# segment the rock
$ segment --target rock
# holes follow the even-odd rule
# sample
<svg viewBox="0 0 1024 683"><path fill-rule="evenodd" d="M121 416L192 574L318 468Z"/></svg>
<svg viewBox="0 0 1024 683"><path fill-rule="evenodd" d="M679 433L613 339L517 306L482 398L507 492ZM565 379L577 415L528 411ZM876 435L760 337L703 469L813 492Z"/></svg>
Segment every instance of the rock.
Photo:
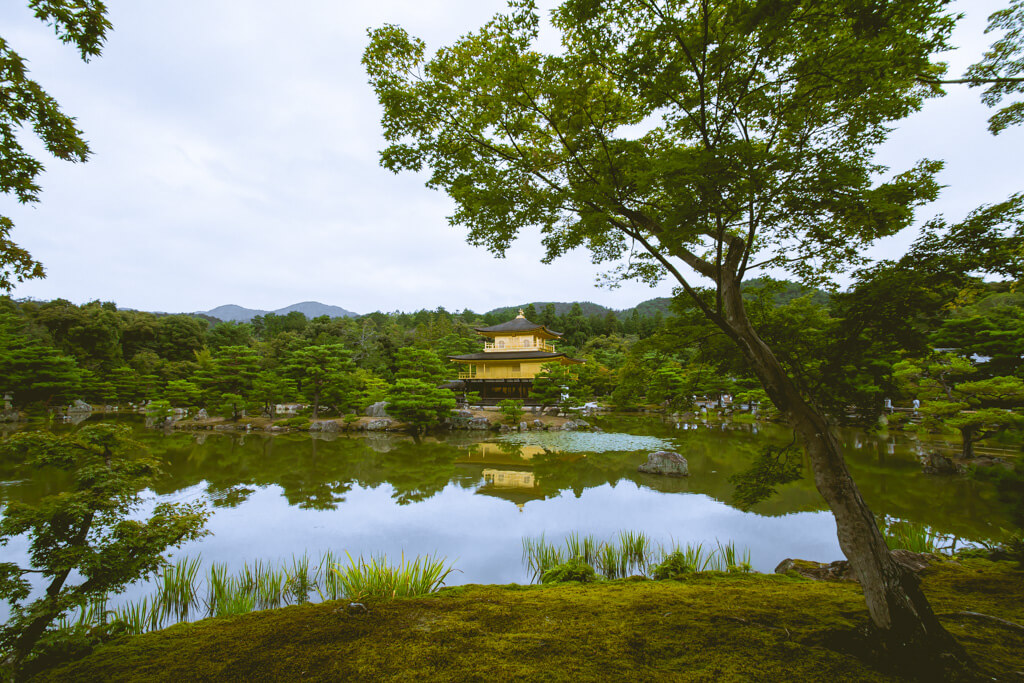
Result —
<svg viewBox="0 0 1024 683"><path fill-rule="evenodd" d="M937 453L932 452L923 456L923 471L925 474L946 475L958 474L962 472L962 468L955 464L952 460Z"/></svg>
<svg viewBox="0 0 1024 683"><path fill-rule="evenodd" d="M543 409L543 414L549 416L558 416L560 412L560 408L557 406L550 406Z"/></svg>
<svg viewBox="0 0 1024 683"><path fill-rule="evenodd" d="M658 451L653 453L649 454L647 462L637 467L638 471L643 473L682 477L689 475L688 468L688 464L686 458L677 453L664 451Z"/></svg>
<svg viewBox="0 0 1024 683"><path fill-rule="evenodd" d="M327 420L325 421L321 421L313 422L309 427L309 432L339 432L340 430L338 423L332 420Z"/></svg>
<svg viewBox="0 0 1024 683"><path fill-rule="evenodd" d="M67 412L72 413L88 413L93 411L92 406L88 404L81 400L75 400L69 407Z"/></svg>
<svg viewBox="0 0 1024 683"><path fill-rule="evenodd" d="M194 418L194 420L203 420L208 419L208 414L206 408L201 408L197 413Z"/></svg>
<svg viewBox="0 0 1024 683"><path fill-rule="evenodd" d="M535 429L543 429L544 425L542 421L538 419L534 419L532 422L532 427Z"/></svg>
<svg viewBox="0 0 1024 683"><path fill-rule="evenodd" d="M386 418L383 419L373 420L366 424L366 431L383 431L389 428L391 424L391 420Z"/></svg>
<svg viewBox="0 0 1024 683"><path fill-rule="evenodd" d="M366 416L379 418L384 417L388 417L386 411L387 403L385 400L371 404L365 411Z"/></svg>
<svg viewBox="0 0 1024 683"><path fill-rule="evenodd" d="M792 572L805 578L820 581L833 581L856 582L847 560L836 561L828 564L805 560L788 558L779 563L774 572L780 574L788 574Z"/></svg>
<svg viewBox="0 0 1024 683"><path fill-rule="evenodd" d="M490 420L484 416L474 417L470 419L467 425L469 429L479 429L486 430L491 428Z"/></svg>
<svg viewBox="0 0 1024 683"><path fill-rule="evenodd" d="M520 432L521 431L527 431L529 427L528 426L527 422L523 421L521 421L518 427Z"/></svg>
<svg viewBox="0 0 1024 683"><path fill-rule="evenodd" d="M791 572L809 579L822 581L859 582L847 560L840 560L825 564L812 561L796 559L785 559L773 570L779 574L787 574ZM932 564L937 559L933 555L926 553L918 553L901 549L897 549L890 552L893 559L914 573L919 573Z"/></svg>
<svg viewBox="0 0 1024 683"><path fill-rule="evenodd" d="M506 424L501 424L498 430L502 433L507 433L511 431L511 428Z"/></svg>
<svg viewBox="0 0 1024 683"><path fill-rule="evenodd" d="M472 419L473 415L472 411L468 410L457 410L453 412L454 416L459 418Z"/></svg>
<svg viewBox="0 0 1024 683"><path fill-rule="evenodd" d="M1010 462L1002 458L985 456L980 456L970 461L970 464L977 468L990 467L998 466L1007 469L1012 469L1012 466Z"/></svg>

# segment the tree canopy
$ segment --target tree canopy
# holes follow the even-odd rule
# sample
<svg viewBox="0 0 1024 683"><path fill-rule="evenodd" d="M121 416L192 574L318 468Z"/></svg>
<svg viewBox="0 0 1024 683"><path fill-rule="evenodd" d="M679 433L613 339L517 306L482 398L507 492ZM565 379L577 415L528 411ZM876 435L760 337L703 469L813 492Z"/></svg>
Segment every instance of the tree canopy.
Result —
<svg viewBox="0 0 1024 683"><path fill-rule="evenodd" d="M24 59L4 38L0 36L0 80L3 84L4 95L0 100L0 193L12 195L21 203L38 202L41 188L37 178L44 169L43 164L27 150L17 134L22 129L30 126L48 153L59 159L75 162L85 161L91 152L73 118L64 113L57 102L30 76ZM110 24L106 17L106 8L102 0L29 0L29 6L37 18L52 27L60 41L75 46L84 62L100 54ZM44 276L44 270L40 263L10 239L13 223L9 217L0 215L0 291L9 291L14 283Z"/></svg>

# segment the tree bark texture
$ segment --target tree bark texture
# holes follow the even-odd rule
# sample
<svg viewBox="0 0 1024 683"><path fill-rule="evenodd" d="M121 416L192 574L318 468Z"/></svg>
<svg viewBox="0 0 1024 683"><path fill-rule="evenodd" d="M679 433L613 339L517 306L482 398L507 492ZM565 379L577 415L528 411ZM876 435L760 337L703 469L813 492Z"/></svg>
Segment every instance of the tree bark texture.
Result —
<svg viewBox="0 0 1024 683"><path fill-rule="evenodd" d="M961 660L967 659L962 649L940 624L920 588L919 578L891 558L889 549L872 513L863 499L847 468L839 443L822 413L806 399L766 343L760 339L747 317L738 280L725 280L722 285L724 315L718 324L739 346L773 403L785 417L802 442L812 467L815 486L831 509L836 521L839 544L859 579L871 619L880 632L886 648L894 655L910 651L951 653Z"/></svg>

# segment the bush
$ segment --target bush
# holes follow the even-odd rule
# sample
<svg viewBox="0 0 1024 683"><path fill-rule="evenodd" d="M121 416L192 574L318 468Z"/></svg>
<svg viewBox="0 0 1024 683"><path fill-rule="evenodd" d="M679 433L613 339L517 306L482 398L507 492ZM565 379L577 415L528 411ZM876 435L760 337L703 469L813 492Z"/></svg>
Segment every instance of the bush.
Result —
<svg viewBox="0 0 1024 683"><path fill-rule="evenodd" d="M653 578L659 580L677 577L694 571L693 560L677 550L667 554L659 564L653 566L650 571Z"/></svg>
<svg viewBox="0 0 1024 683"><path fill-rule="evenodd" d="M546 571L542 575L541 582L545 584L551 583L572 582L588 583L597 580L597 575L594 568L579 558L574 558L562 564L557 565Z"/></svg>
<svg viewBox="0 0 1024 683"><path fill-rule="evenodd" d="M304 416L297 416L280 420L274 422L274 426L285 427L308 428L310 424L309 418Z"/></svg>
<svg viewBox="0 0 1024 683"><path fill-rule="evenodd" d="M511 399L505 399L498 403L500 411L508 424L513 425L517 425L521 420L524 413L522 401Z"/></svg>

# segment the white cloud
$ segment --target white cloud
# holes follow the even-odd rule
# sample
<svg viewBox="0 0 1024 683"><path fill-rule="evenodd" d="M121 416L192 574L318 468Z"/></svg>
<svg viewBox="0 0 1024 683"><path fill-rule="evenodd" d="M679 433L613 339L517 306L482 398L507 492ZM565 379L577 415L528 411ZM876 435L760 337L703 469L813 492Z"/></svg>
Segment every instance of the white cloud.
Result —
<svg viewBox="0 0 1024 683"><path fill-rule="evenodd" d="M633 283L613 292L592 287L599 270L585 253L571 254L548 267L539 263L542 252L536 232L526 234L502 261L464 243L464 230L446 225L452 203L413 175L395 176L377 166L381 114L360 62L368 27L397 22L436 48L476 28L506 5L496 0L388 0L371 3L342 3L320 0L293 3L202 1L151 3L115 0L108 3L114 28L102 57L84 65L17 1L0 9L4 35L28 57L34 74L84 129L96 155L84 166L48 160L41 205L5 209L17 222L15 238L48 266L49 279L19 286L15 296L113 300L124 306L154 310L203 310L226 302L271 309L310 298L358 311L435 308L487 310L528 300L591 300L621 308L671 291ZM1020 186L1012 149L1020 149L1021 130L992 139L983 128L987 111L977 103L977 91L951 90L951 95L903 125L883 152L893 166L904 166L925 155L949 160L943 180L950 185L938 209L954 218L979 203L999 200ZM962 33L975 43L952 71L957 72L984 47L984 17L999 2L974 3ZM910 238L901 238L879 248L878 255L894 253Z"/></svg>

